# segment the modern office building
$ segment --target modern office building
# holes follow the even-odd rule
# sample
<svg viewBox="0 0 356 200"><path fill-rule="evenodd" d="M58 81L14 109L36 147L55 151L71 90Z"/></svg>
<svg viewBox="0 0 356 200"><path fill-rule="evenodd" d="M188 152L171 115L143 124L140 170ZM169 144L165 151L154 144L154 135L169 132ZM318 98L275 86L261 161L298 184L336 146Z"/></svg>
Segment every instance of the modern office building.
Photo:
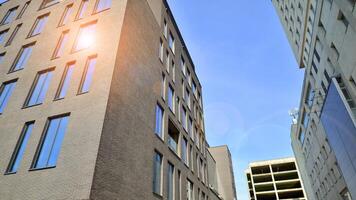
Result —
<svg viewBox="0 0 356 200"><path fill-rule="evenodd" d="M209 148L209 151L216 162L216 168L217 176L216 174L217 180L217 188L219 192L223 199L230 200L236 200L237 198L236 192L236 188L232 163L231 154L228 148L228 146L224 145L222 146L218 146ZM215 183L215 180L210 181Z"/></svg>
<svg viewBox="0 0 356 200"><path fill-rule="evenodd" d="M354 0L296 0L292 1L272 0L283 26L300 68L305 69L305 74L297 123L292 125L291 135L293 148L307 191L308 198L312 200L316 199L325 200L347 200L356 198L356 153L355 149L356 141L356 106L355 102L356 96L356 12Z"/></svg>
<svg viewBox="0 0 356 200"><path fill-rule="evenodd" d="M207 162L207 145L204 129L203 107L201 86L192 60L166 1L162 0L10 0L1 3L0 10L0 149L0 200L79 199L119 199L134 200L143 199L194 200L219 199L217 192L210 189L208 179L208 165L215 165L215 161Z"/></svg>
<svg viewBox="0 0 356 200"><path fill-rule="evenodd" d="M250 198L250 200L280 200L284 199L303 200L307 200L306 195L305 197L304 187L300 178L299 171L294 157L290 157L292 158L287 158L271 160L255 162L249 164L249 168L245 172L247 180Z"/></svg>

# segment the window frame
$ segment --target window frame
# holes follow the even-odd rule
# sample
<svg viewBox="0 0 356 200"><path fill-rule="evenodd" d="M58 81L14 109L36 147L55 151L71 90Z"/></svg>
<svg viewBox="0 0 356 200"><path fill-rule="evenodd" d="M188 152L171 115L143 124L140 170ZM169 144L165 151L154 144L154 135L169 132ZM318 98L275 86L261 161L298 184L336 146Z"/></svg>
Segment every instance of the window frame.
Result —
<svg viewBox="0 0 356 200"><path fill-rule="evenodd" d="M85 67L83 71L83 72L80 83L78 90L77 95L80 95L85 94L90 92L90 86L92 85L93 81L94 73L97 63L98 56L97 54L93 54L95 55L88 56L86 60ZM92 61L93 59L97 60L95 61L94 70L92 75L91 82L87 91L83 91L83 87L87 78L88 71L91 59Z"/></svg>
<svg viewBox="0 0 356 200"><path fill-rule="evenodd" d="M66 63L66 65L62 75L60 83L56 92L56 94L54 100L59 100L64 99L66 95L68 90L68 87L66 93L66 94L65 93L63 97L60 96L62 92L64 84L66 81L68 73L69 68L74 68L71 70L75 70L75 67L76 61L73 61ZM69 76L69 83L67 84L70 84L71 78L73 75L73 71L70 78Z"/></svg>
<svg viewBox="0 0 356 200"><path fill-rule="evenodd" d="M34 37L41 34L44 28L43 26L42 30L38 33L34 34L34 30L35 31L38 24L39 24L40 20L47 20L43 23L45 23L44 26L47 24L48 18L50 14L49 12L47 13L46 13L37 17L34 23L31 28L29 33L27 37L28 38Z"/></svg>
<svg viewBox="0 0 356 200"><path fill-rule="evenodd" d="M107 10L111 9L112 3L112 1L110 0L103 0L106 1L111 1L110 4L110 6L101 10L98 11L98 6L100 1L103 1L101 0L96 0L95 6L94 7L93 14L95 14L106 11Z"/></svg>
<svg viewBox="0 0 356 200"><path fill-rule="evenodd" d="M19 51L16 56L8 73L12 73L23 69L25 68L25 65L18 69L15 69L17 65L17 64L22 56L23 53L25 49L30 47L31 49L36 43L37 42L33 42L23 45ZM31 55L33 50L31 50L31 52L26 62L27 63L30 58Z"/></svg>

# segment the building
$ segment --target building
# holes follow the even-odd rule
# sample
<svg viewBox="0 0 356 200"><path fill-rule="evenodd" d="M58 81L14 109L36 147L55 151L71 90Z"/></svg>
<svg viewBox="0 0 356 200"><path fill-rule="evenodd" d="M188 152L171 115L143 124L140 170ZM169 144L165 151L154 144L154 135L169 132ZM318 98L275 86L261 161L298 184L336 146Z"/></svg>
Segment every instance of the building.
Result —
<svg viewBox="0 0 356 200"><path fill-rule="evenodd" d="M221 146L213 147L209 148L209 152L211 153L212 157L216 162L216 173L217 171L216 179L214 179L208 182L214 183L213 188L217 188L219 193L222 197L223 199L228 200L236 200L237 198L236 192L236 188L232 163L231 154L227 146L225 145ZM212 176L213 179L216 176ZM212 172L215 170L211 170Z"/></svg>
<svg viewBox="0 0 356 200"><path fill-rule="evenodd" d="M249 168L245 171L250 195L250 200L276 200L280 199L307 200L306 195L305 197L304 187L300 178L299 170L295 161L295 157L290 157L292 158L287 158L271 160L255 162L249 164Z"/></svg>
<svg viewBox="0 0 356 200"><path fill-rule="evenodd" d="M356 153L354 149L356 142L356 108L355 104L356 94L356 59L355 55L356 49L356 12L354 0L296 0L292 1L272 0L298 63L300 67L304 69L305 73L297 123L292 125L291 137L293 149L304 180L306 185L308 198L325 200L352 199L356 198Z"/></svg>
<svg viewBox="0 0 356 200"><path fill-rule="evenodd" d="M215 165L215 162L207 162L207 146L204 129L202 90L194 65L166 0L124 0L120 1L104 0L10 0L0 3L0 79L1 83L0 96L0 173L0 195L2 200L75 199L166 199L170 200L191 199L220 199L217 194L210 189L208 180L210 176L207 171L208 165Z"/></svg>

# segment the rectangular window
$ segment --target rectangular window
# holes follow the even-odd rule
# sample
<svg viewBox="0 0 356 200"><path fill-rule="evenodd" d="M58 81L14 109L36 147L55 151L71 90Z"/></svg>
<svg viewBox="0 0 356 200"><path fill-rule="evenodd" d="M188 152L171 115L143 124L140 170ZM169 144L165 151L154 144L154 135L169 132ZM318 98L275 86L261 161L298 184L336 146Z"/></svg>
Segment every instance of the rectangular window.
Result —
<svg viewBox="0 0 356 200"><path fill-rule="evenodd" d="M6 53L4 52L5 53L0 53L0 63L1 65L3 61Z"/></svg>
<svg viewBox="0 0 356 200"><path fill-rule="evenodd" d="M184 77L186 74L186 66L185 61L183 57L181 57L181 69L183 73Z"/></svg>
<svg viewBox="0 0 356 200"><path fill-rule="evenodd" d="M165 92L166 88L166 77L164 73L162 73L162 81L161 92L161 96L165 101L166 97L166 90Z"/></svg>
<svg viewBox="0 0 356 200"><path fill-rule="evenodd" d="M155 114L155 135L156 133L159 137L163 138L163 123L164 111L162 107L158 104L156 105Z"/></svg>
<svg viewBox="0 0 356 200"><path fill-rule="evenodd" d="M19 167L29 139L34 125L34 121L26 123L23 129L16 145L15 149L13 153L8 167L6 173L16 173Z"/></svg>
<svg viewBox="0 0 356 200"><path fill-rule="evenodd" d="M169 148L175 152L176 153L178 153L178 149L179 135L179 131L175 126L171 120L169 120L168 129L168 144Z"/></svg>
<svg viewBox="0 0 356 200"><path fill-rule="evenodd" d="M63 99L65 96L69 87L71 78L74 70L75 64L73 61L72 63L68 63L63 74L58 90L56 95L55 99Z"/></svg>
<svg viewBox="0 0 356 200"><path fill-rule="evenodd" d="M15 8L11 8L10 11L9 9L3 18L1 22L1 25L7 24L12 22L14 20L16 13L16 9L17 11L18 7L13 7Z"/></svg>
<svg viewBox="0 0 356 200"><path fill-rule="evenodd" d="M193 130L192 126L193 128L193 121L191 117L189 117L188 124L188 133L191 138L193 138L193 133L192 128Z"/></svg>
<svg viewBox="0 0 356 200"><path fill-rule="evenodd" d="M184 95L184 99L185 101L188 106L189 109L191 107L190 98L190 93L188 88L186 88Z"/></svg>
<svg viewBox="0 0 356 200"><path fill-rule="evenodd" d="M65 114L67 115L63 115L49 118L45 128L44 136L43 134L38 150L38 152L35 158L36 159L34 163L33 168L38 169L51 167L55 167L57 162L61 147L66 131L69 119L69 114Z"/></svg>
<svg viewBox="0 0 356 200"><path fill-rule="evenodd" d="M22 18L23 15L27 9L31 1L27 1L22 8L16 19L18 19Z"/></svg>
<svg viewBox="0 0 356 200"><path fill-rule="evenodd" d="M51 79L53 75L54 68L50 69L48 69L44 71L39 72L36 76L35 80L30 92L27 100L25 104L25 107L37 105L43 103L48 89L50 84Z"/></svg>
<svg viewBox="0 0 356 200"><path fill-rule="evenodd" d="M63 54L64 47L68 40L69 36L69 30L67 30L63 32L62 33L59 40L52 57L53 59L58 58Z"/></svg>
<svg viewBox="0 0 356 200"><path fill-rule="evenodd" d="M0 114L3 113L6 106L7 105L11 95L15 87L16 83L17 80L13 80L8 82L3 83L0 89Z"/></svg>
<svg viewBox="0 0 356 200"><path fill-rule="evenodd" d="M173 60L172 62L172 79L174 83L176 78L175 73L175 64Z"/></svg>
<svg viewBox="0 0 356 200"><path fill-rule="evenodd" d="M162 181L162 155L160 153L156 152L155 153L154 158L153 175L153 192L159 195L162 195L161 185Z"/></svg>
<svg viewBox="0 0 356 200"><path fill-rule="evenodd" d="M48 19L49 14L44 14L46 15L43 15L37 18L28 36L29 37L35 36L41 33L43 30Z"/></svg>
<svg viewBox="0 0 356 200"><path fill-rule="evenodd" d="M81 4L79 8L79 10L76 16L76 20L82 19L84 16L88 6L89 1L87 0L82 0Z"/></svg>
<svg viewBox="0 0 356 200"><path fill-rule="evenodd" d="M194 171L194 163L193 165L194 161L194 156L193 147L194 146L190 145L189 152L190 158L189 159L189 163L192 171Z"/></svg>
<svg viewBox="0 0 356 200"><path fill-rule="evenodd" d="M40 9L42 9L53 5L60 2L60 0L43 0L42 5L41 3Z"/></svg>
<svg viewBox="0 0 356 200"><path fill-rule="evenodd" d="M197 96L197 91L196 93L197 89L196 91L197 87L196 84L193 80L192 83L192 90L195 97Z"/></svg>
<svg viewBox="0 0 356 200"><path fill-rule="evenodd" d="M86 24L81 26L77 36L75 44L73 50L76 51L82 50L90 47L93 45L95 36L96 28L96 21Z"/></svg>
<svg viewBox="0 0 356 200"><path fill-rule="evenodd" d="M103 11L110 8L111 6L112 0L97 0L95 8L95 13Z"/></svg>
<svg viewBox="0 0 356 200"><path fill-rule="evenodd" d="M163 61L164 50L163 43L162 39L160 39L159 54L159 58L162 63Z"/></svg>
<svg viewBox="0 0 356 200"><path fill-rule="evenodd" d="M165 38L167 38L168 32L168 25L166 19L164 19L164 33L163 31Z"/></svg>
<svg viewBox="0 0 356 200"><path fill-rule="evenodd" d="M174 200L174 166L170 163L168 163L167 180L167 200Z"/></svg>
<svg viewBox="0 0 356 200"><path fill-rule="evenodd" d="M174 95L175 97L174 92L174 90L172 86L170 85L169 84L168 94L168 98L167 102L168 100L168 105L171 111L174 113L175 111L174 106L175 108L174 101Z"/></svg>
<svg viewBox="0 0 356 200"><path fill-rule="evenodd" d="M61 19L59 23L59 26L63 26L64 25L68 23L66 22L68 22L73 10L73 4L68 4L70 5L67 5L65 9Z"/></svg>
<svg viewBox="0 0 356 200"><path fill-rule="evenodd" d="M187 139L183 137L182 146L181 153L181 157L184 163L188 165L187 153L188 149L187 150L188 144Z"/></svg>
<svg viewBox="0 0 356 200"><path fill-rule="evenodd" d="M10 70L10 72L13 72L24 68L30 57L32 52L33 46L36 44L34 43L29 43L31 44L24 45L20 50L16 57L14 62Z"/></svg>
<svg viewBox="0 0 356 200"><path fill-rule="evenodd" d="M181 117L181 119L182 125L185 130L187 130L187 111L186 110L182 105L181 110L181 114L182 112Z"/></svg>
<svg viewBox="0 0 356 200"><path fill-rule="evenodd" d="M8 29L1 31L0 34L0 45L4 43L3 42L5 41L6 34L7 36Z"/></svg>
<svg viewBox="0 0 356 200"><path fill-rule="evenodd" d="M169 46L173 53L175 53L175 39L172 33L170 31L168 41Z"/></svg>
<svg viewBox="0 0 356 200"><path fill-rule="evenodd" d="M80 86L79 92L80 94L89 92L90 86L92 82L96 63L97 61L97 57L95 56L91 56L93 57L89 57L86 63L86 65L82 80Z"/></svg>
<svg viewBox="0 0 356 200"><path fill-rule="evenodd" d="M188 200L192 200L194 199L194 195L193 184L190 180L187 180L187 198Z"/></svg>
<svg viewBox="0 0 356 200"><path fill-rule="evenodd" d="M5 46L7 46L11 45L12 42L17 34L18 30L21 28L22 24L18 24L15 28L10 37L6 43Z"/></svg>

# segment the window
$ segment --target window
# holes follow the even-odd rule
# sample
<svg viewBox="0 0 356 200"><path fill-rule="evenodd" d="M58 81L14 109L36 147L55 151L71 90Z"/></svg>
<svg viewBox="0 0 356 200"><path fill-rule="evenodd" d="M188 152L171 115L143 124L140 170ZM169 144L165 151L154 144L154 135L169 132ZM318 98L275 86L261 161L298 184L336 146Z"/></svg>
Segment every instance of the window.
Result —
<svg viewBox="0 0 356 200"><path fill-rule="evenodd" d="M154 158L153 175L153 192L157 194L162 195L161 187L162 177L162 155L160 153L156 152L155 153Z"/></svg>
<svg viewBox="0 0 356 200"><path fill-rule="evenodd" d="M174 83L175 81L175 76L176 78L175 73L175 64L173 60L172 61L172 79Z"/></svg>
<svg viewBox="0 0 356 200"><path fill-rule="evenodd" d="M344 15L341 10L340 10L338 14L337 19L343 23L346 28L348 28L349 23L345 16Z"/></svg>
<svg viewBox="0 0 356 200"><path fill-rule="evenodd" d="M1 22L1 25L7 24L12 22L16 14L16 9L17 11L18 7L13 7L15 8L11 8L10 11L9 9L3 18Z"/></svg>
<svg viewBox="0 0 356 200"><path fill-rule="evenodd" d="M89 57L86 63L86 65L82 80L80 86L79 92L80 94L89 92L90 86L92 81L95 68L96 62L96 56L91 56L93 57Z"/></svg>
<svg viewBox="0 0 356 200"><path fill-rule="evenodd" d="M23 129L19 138L16 146L10 161L9 165L7 169L7 173L13 173L17 172L18 167L19 167L27 144L34 125L34 122L30 122L26 123Z"/></svg>
<svg viewBox="0 0 356 200"><path fill-rule="evenodd" d="M347 188L345 188L340 194L340 195L342 199L343 200L351 200L352 198L351 199L351 194L349 192Z"/></svg>
<svg viewBox="0 0 356 200"><path fill-rule="evenodd" d="M27 9L31 1L27 1L22 8L16 19L18 19L22 18L23 15Z"/></svg>
<svg viewBox="0 0 356 200"><path fill-rule="evenodd" d="M30 94L25 104L25 107L37 105L43 103L46 95L46 93L49 87L51 79L53 75L54 68L50 69L48 69L44 71L38 73L36 77L33 85L29 94Z"/></svg>
<svg viewBox="0 0 356 200"><path fill-rule="evenodd" d="M40 34L43 30L48 19L49 14L44 14L46 15L43 15L37 18L34 25L33 24L33 28L32 28L28 37L36 36L36 35Z"/></svg>
<svg viewBox="0 0 356 200"><path fill-rule="evenodd" d="M171 111L174 113L175 109L174 108L174 95L175 97L174 92L174 90L172 86L170 85L169 84L168 94L168 98L167 102L168 100L168 105Z"/></svg>
<svg viewBox="0 0 356 200"><path fill-rule="evenodd" d="M13 72L24 68L29 59L32 52L33 46L36 44L34 43L29 43L31 44L24 45L20 50L16 57L14 62L10 70L10 72Z"/></svg>
<svg viewBox="0 0 356 200"><path fill-rule="evenodd" d="M174 166L170 163L168 163L167 178L167 200L174 200Z"/></svg>
<svg viewBox="0 0 356 200"><path fill-rule="evenodd" d="M164 29L163 33L166 38L167 38L168 32L168 25L166 19L164 19Z"/></svg>
<svg viewBox="0 0 356 200"><path fill-rule="evenodd" d="M156 105L155 114L156 116L155 117L156 121L155 119L155 135L156 133L159 137L163 138L163 123L164 111L162 107L158 104Z"/></svg>
<svg viewBox="0 0 356 200"><path fill-rule="evenodd" d="M6 30L4 30L0 32L0 45L3 44L3 43L5 40L6 35L8 31L8 29Z"/></svg>
<svg viewBox="0 0 356 200"><path fill-rule="evenodd" d="M185 77L186 73L186 66L185 61L183 57L181 57L181 69Z"/></svg>
<svg viewBox="0 0 356 200"><path fill-rule="evenodd" d="M77 51L88 48L94 43L95 34L96 30L96 21L81 26L74 46L74 51Z"/></svg>
<svg viewBox="0 0 356 200"><path fill-rule="evenodd" d="M41 9L48 7L60 2L60 0L44 0L41 5L40 8Z"/></svg>
<svg viewBox="0 0 356 200"><path fill-rule="evenodd" d="M304 143L305 135L304 131L300 130L299 136L298 137L299 141L303 144Z"/></svg>
<svg viewBox="0 0 356 200"><path fill-rule="evenodd" d="M88 6L89 1L87 0L82 0L79 10L76 16L76 20L82 19L83 18Z"/></svg>
<svg viewBox="0 0 356 200"><path fill-rule="evenodd" d="M69 114L60 116L54 117L49 118L45 128L45 132L42 138L38 149L38 153L36 156L36 160L34 163L33 168L38 169L42 168L55 167L61 148L61 147L65 134L69 119Z"/></svg>
<svg viewBox="0 0 356 200"><path fill-rule="evenodd" d="M175 126L171 120L169 120L168 129L168 144L169 148L175 152L176 154L178 151L179 134L179 131Z"/></svg>
<svg viewBox="0 0 356 200"><path fill-rule="evenodd" d="M193 138L193 132L192 127L193 125L193 121L191 117L189 117L188 124L188 133L191 138Z"/></svg>
<svg viewBox="0 0 356 200"><path fill-rule="evenodd" d="M161 96L165 101L166 96L165 98L166 94L165 92L166 88L166 77L164 73L162 73L162 81L161 92Z"/></svg>
<svg viewBox="0 0 356 200"><path fill-rule="evenodd" d="M166 69L169 74L170 68L170 56L169 51L166 51Z"/></svg>
<svg viewBox="0 0 356 200"><path fill-rule="evenodd" d="M186 103L188 106L189 109L191 107L190 98L190 93L188 88L186 88L185 91L184 95L184 99Z"/></svg>
<svg viewBox="0 0 356 200"><path fill-rule="evenodd" d="M111 6L112 1L110 0L97 0L95 8L95 12L97 13L110 8Z"/></svg>
<svg viewBox="0 0 356 200"><path fill-rule="evenodd" d="M194 170L194 163L193 165L194 161L194 156L193 147L194 146L190 145L189 152L190 156L189 163L192 170L193 172Z"/></svg>
<svg viewBox="0 0 356 200"><path fill-rule="evenodd" d="M59 26L63 26L64 25L68 22L73 10L73 4L68 4L70 5L67 5L65 9L61 19L59 23Z"/></svg>
<svg viewBox="0 0 356 200"><path fill-rule="evenodd" d="M200 165L199 163L200 171L200 177L203 182L204 180L204 168L203 170L204 167L202 158L200 158Z"/></svg>
<svg viewBox="0 0 356 200"><path fill-rule="evenodd" d="M187 150L188 144L187 139L183 137L182 146L181 153L181 157L183 161L187 166L188 164L187 154L188 148Z"/></svg>
<svg viewBox="0 0 356 200"><path fill-rule="evenodd" d="M8 82L3 83L0 89L0 114L3 113L6 106L13 91L15 87L16 83L17 80L13 80Z"/></svg>
<svg viewBox="0 0 356 200"><path fill-rule="evenodd" d="M11 44L15 37L19 29L21 28L22 24L18 24L15 28L10 37L6 43L5 46L7 46L11 45Z"/></svg>
<svg viewBox="0 0 356 200"><path fill-rule="evenodd" d="M55 99L60 99L64 98L66 94L69 87L70 81L74 70L75 64L73 61L72 63L68 63L63 74L58 90L56 95Z"/></svg>
<svg viewBox="0 0 356 200"><path fill-rule="evenodd" d="M181 110L182 110L181 113L182 113L181 118L182 125L185 130L187 130L187 111L186 110L182 105Z"/></svg>
<svg viewBox="0 0 356 200"><path fill-rule="evenodd" d="M53 59L55 58L59 58L63 53L64 47L68 40L69 35L69 31L68 30L63 32L62 33L59 40L54 52L54 53L52 57Z"/></svg>
<svg viewBox="0 0 356 200"><path fill-rule="evenodd" d="M162 39L160 39L159 54L159 58L162 63L163 61L163 56L164 52L163 54L164 50L163 43Z"/></svg>
<svg viewBox="0 0 356 200"><path fill-rule="evenodd" d="M194 95L196 96L197 95L196 91L198 90L196 90L197 88L196 84L193 80L192 83L192 90Z"/></svg>
<svg viewBox="0 0 356 200"><path fill-rule="evenodd" d="M194 195L193 184L190 180L187 180L187 196L188 200L192 200L194 199Z"/></svg>
<svg viewBox="0 0 356 200"><path fill-rule="evenodd" d="M6 53L4 52L5 53L0 53L0 63L1 65L3 61Z"/></svg>
<svg viewBox="0 0 356 200"><path fill-rule="evenodd" d="M173 35L170 31L168 41L169 46L173 53L175 53L175 40Z"/></svg>

